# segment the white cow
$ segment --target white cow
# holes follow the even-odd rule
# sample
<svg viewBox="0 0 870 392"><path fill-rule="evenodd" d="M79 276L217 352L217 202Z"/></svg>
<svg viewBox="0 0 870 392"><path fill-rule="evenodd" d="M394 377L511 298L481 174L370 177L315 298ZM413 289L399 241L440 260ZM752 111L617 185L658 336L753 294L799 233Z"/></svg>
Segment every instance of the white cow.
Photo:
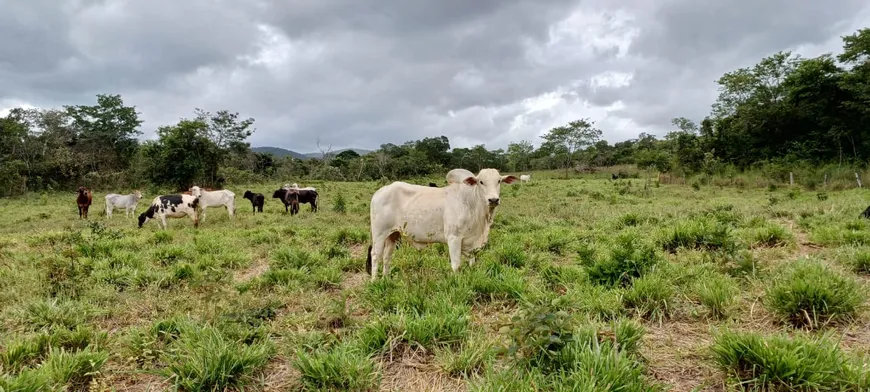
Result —
<svg viewBox="0 0 870 392"><path fill-rule="evenodd" d="M149 219L159 218L165 230L167 226L166 217L175 218L180 218L184 216L190 216L194 223L194 227L198 227L199 221L196 210L200 201L200 197L193 195L179 194L157 196L153 200L149 208L138 217L138 227L141 228Z"/></svg>
<svg viewBox="0 0 870 392"><path fill-rule="evenodd" d="M496 169L483 169L476 176L464 169L453 169L447 175L448 186L441 188L416 185L396 181L381 188L373 194L370 206L371 233L372 243L369 249L366 265L367 272L371 273L371 280L376 280L378 264L383 256L383 274L388 276L390 259L402 235L418 249L432 243L446 243L449 249L451 268L455 273L460 268L462 254L469 256L469 266L476 261L472 253L486 244L495 209L500 203L500 183L511 184L518 179L513 176L502 176Z"/></svg>
<svg viewBox="0 0 870 392"><path fill-rule="evenodd" d="M529 174L522 174L524 175L520 175L520 181L523 182L529 182L531 178Z"/></svg>
<svg viewBox="0 0 870 392"><path fill-rule="evenodd" d="M195 196L199 195L199 205L201 209L201 213L200 220L204 222L207 208L212 208L222 206L226 207L227 210L230 217L234 217L234 193L228 190L206 191L197 186L194 186L190 188L191 195Z"/></svg>
<svg viewBox="0 0 870 392"><path fill-rule="evenodd" d="M311 187L299 188L298 184L297 183L289 184L285 183L282 189L288 190L292 189L307 190L317 191L315 187Z"/></svg>
<svg viewBox="0 0 870 392"><path fill-rule="evenodd" d="M114 209L125 209L125 217L135 214L135 210L139 201L142 197L142 193L138 190L136 190L130 194L125 195L115 194L108 194L105 196L107 217L111 218Z"/></svg>

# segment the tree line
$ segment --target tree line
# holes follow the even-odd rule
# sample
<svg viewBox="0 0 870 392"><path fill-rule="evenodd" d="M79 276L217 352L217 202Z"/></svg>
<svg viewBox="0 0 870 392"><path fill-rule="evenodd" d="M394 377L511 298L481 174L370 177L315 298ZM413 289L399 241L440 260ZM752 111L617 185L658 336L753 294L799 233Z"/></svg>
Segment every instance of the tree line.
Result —
<svg viewBox="0 0 870 392"><path fill-rule="evenodd" d="M566 175L589 168L626 164L677 175L717 175L772 164L831 164L864 166L870 156L870 28L843 37L843 53L804 58L784 50L762 59L757 65L730 71L717 80L719 95L709 115L698 123L682 116L672 120L673 130L662 138L642 133L636 138L609 145L591 119L583 118L547 131L536 148L532 140L513 142L504 149L489 150L482 144L467 148L452 148L447 136L429 137L398 145L389 143L362 157L351 149L335 154L326 147L320 159L278 158L270 154L253 152L247 140L255 131L254 120L224 109L214 113L195 108L193 115L175 124L157 127L157 140L140 141L142 119L134 106L127 106L119 95L97 95L96 105L72 105L59 108L12 109L0 122L0 195L14 195L32 191L73 189L79 186L127 188L151 185L185 189L194 184L219 188L226 182L260 182L302 178L345 181L412 178L445 172L453 167L477 171L490 166L503 171L564 170Z"/></svg>

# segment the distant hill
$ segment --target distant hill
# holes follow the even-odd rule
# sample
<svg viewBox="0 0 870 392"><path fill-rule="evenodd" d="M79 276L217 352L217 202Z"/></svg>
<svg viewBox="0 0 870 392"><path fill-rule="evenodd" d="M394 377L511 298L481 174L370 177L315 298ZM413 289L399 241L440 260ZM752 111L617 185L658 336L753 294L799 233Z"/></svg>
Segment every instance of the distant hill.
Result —
<svg viewBox="0 0 870 392"><path fill-rule="evenodd" d="M252 151L260 153L270 153L277 158L282 158L287 156L291 156L295 158L302 159L306 159L310 158L306 155L293 151L277 147L263 146L265 147L253 147Z"/></svg>
<svg viewBox="0 0 870 392"><path fill-rule="evenodd" d="M287 156L291 156L295 158L304 160L314 158L321 158L323 154L319 152L309 153L299 153L295 151L289 150L283 148L267 146L263 146L261 147L254 147L251 149L255 152L264 153L270 153L279 159ZM361 155L365 155L371 153L371 150L353 148L351 149L342 149L333 151L332 154L337 154L347 150L353 150Z"/></svg>

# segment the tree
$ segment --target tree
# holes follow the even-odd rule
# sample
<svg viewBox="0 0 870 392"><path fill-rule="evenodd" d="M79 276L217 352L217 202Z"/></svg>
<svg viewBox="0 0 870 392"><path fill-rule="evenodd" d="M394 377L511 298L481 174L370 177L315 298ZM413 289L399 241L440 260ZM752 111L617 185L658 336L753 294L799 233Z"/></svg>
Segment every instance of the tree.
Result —
<svg viewBox="0 0 870 392"><path fill-rule="evenodd" d="M507 153L508 164L513 171L524 171L529 169L530 165L531 156L534 150L534 147L530 141L524 140L516 143L509 143Z"/></svg>
<svg viewBox="0 0 870 392"><path fill-rule="evenodd" d="M588 118L573 121L564 126L553 128L546 135L542 136L545 145L551 145L558 153L562 155L565 169L565 177L568 178L568 172L572 165L574 158L574 153L580 149L593 144L601 137L602 131L593 127L594 122L590 122Z"/></svg>
<svg viewBox="0 0 870 392"><path fill-rule="evenodd" d="M202 130L204 135L221 150L228 151L245 144L245 140L253 134L255 130L252 126L255 120L253 118L239 119L239 113L232 113L227 110L221 110L213 114L198 108L195 109L195 120L202 122L206 127Z"/></svg>
<svg viewBox="0 0 870 392"><path fill-rule="evenodd" d="M64 106L67 113L72 119L72 123L77 133L77 148L88 158L87 163L92 171L112 169L125 169L138 148L138 141L135 137L142 133L137 129L142 123L134 106L125 106L123 101L119 95L110 95L98 94L96 105L86 105Z"/></svg>
<svg viewBox="0 0 870 392"><path fill-rule="evenodd" d="M220 150L216 144L206 136L208 125L200 120L191 120L183 119L176 125L159 127L157 131L158 137L157 142L147 142L143 149L143 154L151 166L148 172L153 182L157 184L173 185L178 189L187 189L192 185L214 186L212 174L217 172L217 168L220 163Z"/></svg>

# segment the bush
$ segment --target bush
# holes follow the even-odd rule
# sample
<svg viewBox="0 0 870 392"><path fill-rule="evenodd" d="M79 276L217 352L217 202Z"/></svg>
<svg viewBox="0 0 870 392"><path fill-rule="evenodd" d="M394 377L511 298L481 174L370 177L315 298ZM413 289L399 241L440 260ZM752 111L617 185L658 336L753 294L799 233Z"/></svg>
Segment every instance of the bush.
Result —
<svg viewBox="0 0 870 392"><path fill-rule="evenodd" d="M832 270L819 262L802 260L791 264L773 283L767 290L764 302L767 307L785 321L800 327L816 328L835 321L849 319L855 316L865 301L865 295L862 288L853 278L844 276Z"/></svg>

